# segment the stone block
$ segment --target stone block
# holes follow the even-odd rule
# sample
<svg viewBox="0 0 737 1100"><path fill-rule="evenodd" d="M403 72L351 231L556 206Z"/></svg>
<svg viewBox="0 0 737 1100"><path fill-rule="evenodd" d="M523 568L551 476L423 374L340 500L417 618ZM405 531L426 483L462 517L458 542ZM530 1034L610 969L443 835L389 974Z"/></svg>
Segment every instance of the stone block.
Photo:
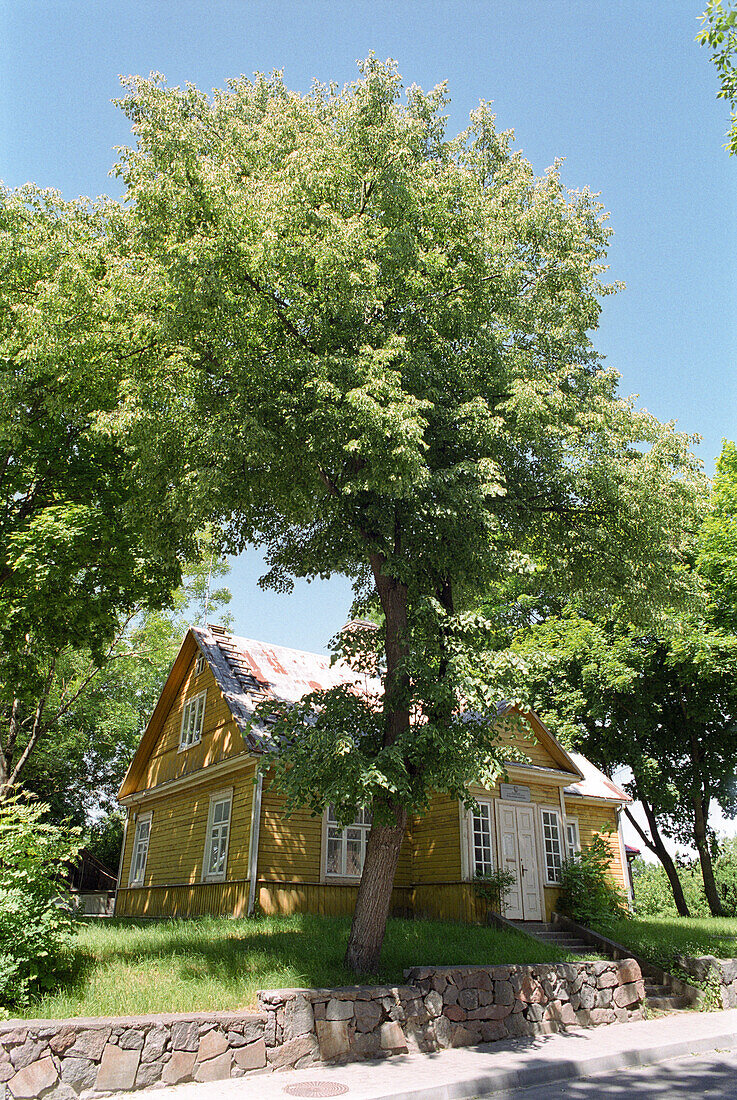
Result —
<svg viewBox="0 0 737 1100"><path fill-rule="evenodd" d="M634 959L626 959L618 962L615 972L617 976L619 984L626 984L635 981L640 980L642 976L639 964Z"/></svg>
<svg viewBox="0 0 737 1100"><path fill-rule="evenodd" d="M450 1042L453 1037L453 1026L447 1016L438 1016L437 1020L433 1020L433 1031L435 1035L435 1044L443 1050L450 1046Z"/></svg>
<svg viewBox="0 0 737 1100"><path fill-rule="evenodd" d="M583 985L579 991L578 995L578 1003L580 1008L586 1010L592 1009L596 1006L597 992L591 985Z"/></svg>
<svg viewBox="0 0 737 1100"><path fill-rule="evenodd" d="M123 1050L109 1043L104 1050L95 1081L95 1090L100 1091L125 1091L134 1087L136 1075L140 1061L140 1050Z"/></svg>
<svg viewBox="0 0 737 1100"><path fill-rule="evenodd" d="M597 977L597 986L599 989L612 988L620 984L620 978L618 974L610 970L602 973Z"/></svg>
<svg viewBox="0 0 737 1100"><path fill-rule="evenodd" d="M613 994L613 990L612 987L601 989L597 989L596 994L595 1007L602 1008L606 1008L611 1007Z"/></svg>
<svg viewBox="0 0 737 1100"><path fill-rule="evenodd" d="M451 1046L455 1048L473 1045L479 1041L479 1033L471 1030L462 1025L458 1025L453 1028Z"/></svg>
<svg viewBox="0 0 737 1100"><path fill-rule="evenodd" d="M488 1004L490 1005L480 1006L478 1009L470 1011L467 1015L467 1020L480 1020L485 1021L502 1019L511 1014L512 1010L512 1005Z"/></svg>
<svg viewBox="0 0 737 1100"><path fill-rule="evenodd" d="M511 1005L515 998L512 983L508 980L494 980L494 1002L503 1005Z"/></svg>
<svg viewBox="0 0 737 1100"><path fill-rule="evenodd" d="M627 1007L640 1001L641 997L638 988L638 982L629 982L618 987L614 990L613 997L613 1002L616 1007Z"/></svg>
<svg viewBox="0 0 737 1100"><path fill-rule="evenodd" d="M13 1028L15 1029L3 1030L0 1040L5 1047L9 1047L26 1042L28 1035L28 1028Z"/></svg>
<svg viewBox="0 0 737 1100"><path fill-rule="evenodd" d="M540 1022L543 1018L543 1009L541 1005L537 1003L533 1003L528 1005L527 1009L524 1014L527 1019L533 1022Z"/></svg>
<svg viewBox="0 0 737 1100"><path fill-rule="evenodd" d="M372 1031L377 1026L381 1019L383 1014L383 1009L381 1005L375 1001L362 1001L356 1002L355 1009L356 1028L358 1032L366 1033ZM442 999L439 998L439 993L432 994L439 999L442 1007Z"/></svg>
<svg viewBox="0 0 737 1100"><path fill-rule="evenodd" d="M574 1025L578 1022L576 1014L569 1002L563 1002L557 1001L549 1004L545 1009L543 1013L543 1018L560 1024L564 1026L570 1026Z"/></svg>
<svg viewBox="0 0 737 1100"><path fill-rule="evenodd" d="M312 1005L304 996L297 996L285 1006L284 1019L284 1038L288 1040L306 1034L311 1034L314 1030L314 1013Z"/></svg>
<svg viewBox="0 0 737 1100"><path fill-rule="evenodd" d="M492 1021L482 1021L480 1025L480 1034L482 1042L493 1042L507 1037L508 1032L503 1020L494 1020Z"/></svg>
<svg viewBox="0 0 737 1100"><path fill-rule="evenodd" d="M61 1059L61 1081L75 1088L76 1092L80 1092L94 1088L98 1068L97 1064L88 1059L69 1057Z"/></svg>
<svg viewBox="0 0 737 1100"><path fill-rule="evenodd" d="M348 1025L347 1020L326 1020L316 1022L317 1036L321 1058L326 1061L342 1057L348 1054L350 1047Z"/></svg>
<svg viewBox="0 0 737 1100"><path fill-rule="evenodd" d="M345 1000L333 998L328 1003L326 1009L326 1021L344 1021L352 1019L354 1015L354 1002L349 1000Z"/></svg>
<svg viewBox="0 0 737 1100"><path fill-rule="evenodd" d="M407 1045L406 1037L402 1028L398 1022L394 1021L387 1021L379 1028L380 1042L381 1048L385 1050L391 1050L406 1049Z"/></svg>
<svg viewBox="0 0 737 1100"><path fill-rule="evenodd" d="M43 1100L78 1100L78 1094L71 1086L67 1085L59 1080L52 1088L44 1093Z"/></svg>
<svg viewBox="0 0 737 1100"><path fill-rule="evenodd" d="M541 985L531 974L527 974L522 979L518 993L519 999L527 1003L540 1003L546 999Z"/></svg>
<svg viewBox="0 0 737 1100"><path fill-rule="evenodd" d="M6 1062L0 1062L0 1082L5 1082L15 1075L15 1071L11 1063L8 1061Z"/></svg>
<svg viewBox="0 0 737 1100"><path fill-rule="evenodd" d="M458 1004L459 990L455 985L448 984L443 993L443 1001L445 1005L454 1004Z"/></svg>
<svg viewBox="0 0 737 1100"><path fill-rule="evenodd" d="M172 1049L175 1051L180 1051L197 1052L199 1045L199 1030L196 1023L185 1021L176 1021L171 1027Z"/></svg>
<svg viewBox="0 0 737 1100"><path fill-rule="evenodd" d="M145 1042L145 1034L143 1030L137 1029L125 1029L120 1036L119 1041L119 1045L122 1049L137 1050L142 1050Z"/></svg>
<svg viewBox="0 0 737 1100"><path fill-rule="evenodd" d="M11 1063L16 1071L24 1068L34 1062L38 1061L43 1053L47 1048L47 1044L28 1038L25 1043L19 1045L12 1048L9 1053Z"/></svg>
<svg viewBox="0 0 737 1100"><path fill-rule="evenodd" d="M443 999L439 992L432 990L424 997L424 1004L429 1017L436 1018L441 1014L443 1006Z"/></svg>
<svg viewBox="0 0 737 1100"><path fill-rule="evenodd" d="M193 1076L195 1081L200 1082L209 1082L229 1079L230 1075L232 1060L232 1055L229 1049L223 1053L196 1064Z"/></svg>
<svg viewBox="0 0 737 1100"><path fill-rule="evenodd" d="M164 1084L174 1085L182 1082L191 1079L196 1063L196 1051L174 1050L172 1056L163 1069L161 1079Z"/></svg>
<svg viewBox="0 0 737 1100"><path fill-rule="evenodd" d="M139 1064L135 1080L135 1089L148 1088L158 1083L161 1079L164 1064L160 1062L150 1062Z"/></svg>
<svg viewBox="0 0 737 1100"><path fill-rule="evenodd" d="M443 1015L453 1022L460 1022L466 1020L466 1012L459 1004L450 1004L444 1006Z"/></svg>
<svg viewBox="0 0 737 1100"><path fill-rule="evenodd" d="M141 1062L146 1063L156 1061L165 1051L168 1038L168 1030L163 1027L154 1027L147 1032L142 1050Z"/></svg>
<svg viewBox="0 0 737 1100"><path fill-rule="evenodd" d="M47 1056L20 1069L8 1082L8 1088L14 1100L37 1100L46 1091L56 1084L58 1080L58 1073L51 1056Z"/></svg>
<svg viewBox="0 0 737 1100"><path fill-rule="evenodd" d="M200 1039L197 1054L197 1062L202 1063L212 1059L223 1055L229 1048L226 1036L220 1030L211 1030Z"/></svg>
<svg viewBox="0 0 737 1100"><path fill-rule="evenodd" d="M374 1055L381 1051L381 1044L378 1032L367 1032L365 1033L356 1033L351 1043L350 1047L351 1053L358 1057L366 1057Z"/></svg>
<svg viewBox="0 0 737 1100"><path fill-rule="evenodd" d="M56 1054L63 1055L73 1045L76 1039L76 1031L72 1028L63 1028L55 1034L50 1037L49 1042L50 1049Z"/></svg>
<svg viewBox="0 0 737 1100"><path fill-rule="evenodd" d="M97 1062L101 1059L110 1035L110 1027L100 1029L86 1029L77 1033L74 1044L67 1050L67 1054L76 1057L85 1057Z"/></svg>
<svg viewBox="0 0 737 1100"><path fill-rule="evenodd" d="M478 990L471 988L460 989L458 1003L464 1010L470 1010L478 1008L479 1001L478 996Z"/></svg>
<svg viewBox="0 0 737 1100"><path fill-rule="evenodd" d="M239 1068L245 1071L263 1068L266 1064L266 1045L262 1038L236 1050L234 1054L234 1061Z"/></svg>

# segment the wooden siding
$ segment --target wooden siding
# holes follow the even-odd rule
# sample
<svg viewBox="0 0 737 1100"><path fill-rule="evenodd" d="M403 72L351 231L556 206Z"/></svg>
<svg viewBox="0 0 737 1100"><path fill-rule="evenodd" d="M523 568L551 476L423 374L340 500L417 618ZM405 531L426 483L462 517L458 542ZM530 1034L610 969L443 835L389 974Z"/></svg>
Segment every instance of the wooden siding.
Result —
<svg viewBox="0 0 737 1100"><path fill-rule="evenodd" d="M590 843L598 832L607 840L611 850L611 863L610 870L616 884L626 892L627 888L626 872L622 866L622 856L618 831L616 807L605 803L600 804L570 797L566 799L566 812L568 817L578 820L580 842L583 848Z"/></svg>
<svg viewBox="0 0 737 1100"><path fill-rule="evenodd" d="M520 725L519 720L515 721L512 716L501 720L498 724L501 734L499 743L503 746L510 746L518 749L523 753L529 763L540 767L560 769L561 765L541 743L529 726L525 723L523 729Z"/></svg>
<svg viewBox="0 0 737 1100"><path fill-rule="evenodd" d="M322 860L323 818L306 810L295 811L287 818L285 814L285 798L271 786L267 777L264 782L258 865L258 879L293 883L318 884L322 881ZM408 887L412 880L412 849L409 830L403 842L395 881L396 887ZM346 884L334 884L339 888Z"/></svg>
<svg viewBox="0 0 737 1100"><path fill-rule="evenodd" d="M245 879L249 874L248 862L255 764L234 773L178 790L160 798L153 798L137 809L139 815L152 811L152 822L144 882L144 887L155 887L173 884L192 884L201 881L210 796L217 791L233 787L233 791L226 877L228 881ZM135 833L134 811L130 809L124 857L121 872L121 886L127 888L131 856Z"/></svg>
<svg viewBox="0 0 737 1100"><path fill-rule="evenodd" d="M458 882L433 882L415 886L412 892L413 913L416 919L425 919L455 921L466 923L485 923L488 906L487 902L477 896L473 883Z"/></svg>
<svg viewBox="0 0 737 1100"><path fill-rule="evenodd" d="M240 880L221 883L197 883L126 889L119 891L115 915L136 918L189 918L207 915L225 915L237 917L247 916L249 889L249 880Z"/></svg>
<svg viewBox="0 0 737 1100"><path fill-rule="evenodd" d="M460 882L462 877L461 866L461 837L460 814L457 801L446 794L433 795L427 814L413 818L411 828L415 884L430 882Z"/></svg>
<svg viewBox="0 0 737 1100"><path fill-rule="evenodd" d="M136 789L147 789L192 773L212 764L244 752L245 743L210 669L206 666L199 676L195 675L196 654L192 660L165 719L159 735ZM199 743L181 751L179 749L182 714L185 701L207 690L202 736Z"/></svg>
<svg viewBox="0 0 737 1100"><path fill-rule="evenodd" d="M295 882L268 882L259 880L257 894L261 910L267 914L311 913L326 916L352 916L356 903L358 886ZM412 889L396 885L392 893L390 916L412 916Z"/></svg>

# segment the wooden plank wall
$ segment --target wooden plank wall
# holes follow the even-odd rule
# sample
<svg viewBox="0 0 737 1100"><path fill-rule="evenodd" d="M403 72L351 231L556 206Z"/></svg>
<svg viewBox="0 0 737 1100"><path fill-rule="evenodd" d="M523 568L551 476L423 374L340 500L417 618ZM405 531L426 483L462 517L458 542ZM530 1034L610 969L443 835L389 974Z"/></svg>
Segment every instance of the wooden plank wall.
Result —
<svg viewBox="0 0 737 1100"><path fill-rule="evenodd" d="M268 882L259 880L257 894L261 910L268 915L277 914L312 913L324 916L352 916L357 898L358 886L353 886L297 882ZM395 887L392 893L390 916L412 916L412 891L408 887Z"/></svg>
<svg viewBox="0 0 737 1100"><path fill-rule="evenodd" d="M462 876L460 846L460 822L458 802L447 795L434 795L427 814L412 819L411 834L414 852L414 884L434 883L440 880L446 883L460 882Z"/></svg>
<svg viewBox="0 0 737 1100"><path fill-rule="evenodd" d="M590 844L596 833L601 833L608 841L611 851L611 874L617 886L626 891L627 887L626 874L622 866L622 860L617 827L617 817L615 808L610 805L599 805L570 798L565 800L567 816L578 819L580 843L584 846ZM611 832L607 835L606 830L610 828Z"/></svg>
<svg viewBox="0 0 737 1100"><path fill-rule="evenodd" d="M205 883L183 884L141 888L132 888L119 891L116 909L116 916L139 918L188 918L206 915L225 915L240 917L247 916L249 880L240 880L221 883Z"/></svg>

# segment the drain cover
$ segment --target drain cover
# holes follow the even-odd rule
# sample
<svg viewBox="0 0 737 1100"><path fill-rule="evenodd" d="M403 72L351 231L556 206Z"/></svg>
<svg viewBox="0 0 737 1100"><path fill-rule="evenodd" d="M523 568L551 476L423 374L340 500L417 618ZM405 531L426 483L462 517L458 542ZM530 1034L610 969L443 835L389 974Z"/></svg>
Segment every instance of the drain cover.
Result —
<svg viewBox="0 0 737 1100"><path fill-rule="evenodd" d="M291 1096L314 1098L332 1097L345 1094L350 1090L344 1083L324 1081L308 1081L284 1086L283 1091Z"/></svg>

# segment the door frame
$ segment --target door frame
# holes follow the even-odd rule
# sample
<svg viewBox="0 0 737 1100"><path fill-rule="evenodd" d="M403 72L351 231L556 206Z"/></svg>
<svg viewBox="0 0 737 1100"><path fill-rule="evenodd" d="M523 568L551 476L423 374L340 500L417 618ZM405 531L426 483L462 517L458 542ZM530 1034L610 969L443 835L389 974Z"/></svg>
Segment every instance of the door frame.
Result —
<svg viewBox="0 0 737 1100"><path fill-rule="evenodd" d="M520 804L532 809L533 835L536 858L537 883L540 900L541 916L540 920L544 922L546 915L545 893L544 856L542 847L539 806L535 802L525 803L518 803L512 800L505 800L491 794L478 797L477 801L489 804L492 821L493 841L492 845L494 866L498 870L501 866L501 842L498 803L517 808ZM459 803L462 829L462 840L461 849L463 878L467 881L474 881L474 865L472 812L464 809L463 803Z"/></svg>

